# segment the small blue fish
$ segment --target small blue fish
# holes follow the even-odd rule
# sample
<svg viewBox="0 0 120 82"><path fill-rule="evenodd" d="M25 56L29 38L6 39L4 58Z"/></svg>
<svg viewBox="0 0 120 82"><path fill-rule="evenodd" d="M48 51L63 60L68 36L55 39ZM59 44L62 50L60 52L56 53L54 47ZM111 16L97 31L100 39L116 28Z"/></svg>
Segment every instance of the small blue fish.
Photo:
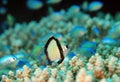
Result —
<svg viewBox="0 0 120 82"><path fill-rule="evenodd" d="M21 54L17 54L15 55L7 55L0 58L0 75L1 76L3 73L6 74L8 73L8 71L13 70L17 69L15 70L20 69L24 69L22 67L25 65L27 65L29 68L30 66L29 60L28 62L25 56L25 55ZM5 71L1 71L3 68L4 70ZM26 55L26 56L27 56L28 55ZM25 59L24 60L24 58L25 58ZM6 72L6 70L7 70L7 71ZM2 77L0 77L0 78L1 78Z"/></svg>
<svg viewBox="0 0 120 82"><path fill-rule="evenodd" d="M118 23L115 23L114 27L113 25L112 28L109 29L108 32L107 36L114 39L119 39L120 37L120 22L116 22Z"/></svg>
<svg viewBox="0 0 120 82"><path fill-rule="evenodd" d="M55 21L59 21L59 20L63 19L62 13L60 12L54 12L52 13L51 11L51 20Z"/></svg>
<svg viewBox="0 0 120 82"><path fill-rule="evenodd" d="M32 10L36 10L40 9L43 5L42 1L40 0L27 0L26 4L28 8Z"/></svg>
<svg viewBox="0 0 120 82"><path fill-rule="evenodd" d="M75 53L73 52L70 53L66 56L69 56L71 58L75 56Z"/></svg>
<svg viewBox="0 0 120 82"><path fill-rule="evenodd" d="M83 48L79 48L79 52L81 55L86 57L89 58L93 55L95 54L95 50L93 48L81 47Z"/></svg>
<svg viewBox="0 0 120 82"><path fill-rule="evenodd" d="M16 57L13 55L7 55L0 58L0 69L7 68L7 67L10 68L15 68L17 63L18 62Z"/></svg>
<svg viewBox="0 0 120 82"><path fill-rule="evenodd" d="M80 6L78 5L72 5L68 10L68 15L73 14L80 11Z"/></svg>
<svg viewBox="0 0 120 82"><path fill-rule="evenodd" d="M16 54L12 55L10 55L12 54L4 56L0 58L0 69L3 68L5 68L16 69L16 66L19 65L23 65L28 64L26 62L28 59L28 54L27 54L24 52L21 51ZM29 55L29 57L30 57L30 56ZM23 62L23 60L24 60L24 61ZM23 63L20 63L21 62Z"/></svg>
<svg viewBox="0 0 120 82"><path fill-rule="evenodd" d="M25 64L28 68L29 67L31 66L29 62L25 60L19 60L19 61L16 66L16 70L15 68L16 72L19 70L19 71L23 71L24 70L23 67Z"/></svg>
<svg viewBox="0 0 120 82"><path fill-rule="evenodd" d="M29 59L31 57L33 56L29 55L23 51L19 51L19 52L15 54L15 58L16 57L18 61L16 65L16 68L21 68L25 65L28 65L26 66L30 67ZM28 57L29 57L29 58L28 58Z"/></svg>
<svg viewBox="0 0 120 82"><path fill-rule="evenodd" d="M97 44L98 43L89 41L85 41L81 43L79 47L82 48L91 48L96 49L97 45Z"/></svg>
<svg viewBox="0 0 120 82"><path fill-rule="evenodd" d="M73 37L78 38L84 36L84 35L87 31L84 27L77 25L75 25L75 27L74 25L70 31L70 35Z"/></svg>
<svg viewBox="0 0 120 82"><path fill-rule="evenodd" d="M93 33L97 36L100 36L100 31L97 27L93 27L92 29Z"/></svg>
<svg viewBox="0 0 120 82"><path fill-rule="evenodd" d="M73 58L75 56L76 56L74 52L69 52L71 53L68 53L64 60L66 62Z"/></svg>
<svg viewBox="0 0 120 82"><path fill-rule="evenodd" d="M21 61L20 59L16 66L16 68L21 68L25 65L28 65L26 66L30 67L30 63L26 60L22 59Z"/></svg>
<svg viewBox="0 0 120 82"><path fill-rule="evenodd" d="M88 41L84 40L80 45L78 49L78 52L82 55L88 57L88 58L95 54L95 50L97 46L97 43L96 42Z"/></svg>
<svg viewBox="0 0 120 82"><path fill-rule="evenodd" d="M47 4L56 4L61 2L63 0L46 0Z"/></svg>
<svg viewBox="0 0 120 82"><path fill-rule="evenodd" d="M105 37L100 41L104 44L109 44L116 45L117 43L118 42L114 39L107 37Z"/></svg>
<svg viewBox="0 0 120 82"><path fill-rule="evenodd" d="M99 1L92 1L92 2L88 4L88 6L87 10L91 12L100 10L103 6L103 3Z"/></svg>
<svg viewBox="0 0 120 82"><path fill-rule="evenodd" d="M84 1L82 4L81 8L85 11L87 11L88 3L88 1Z"/></svg>

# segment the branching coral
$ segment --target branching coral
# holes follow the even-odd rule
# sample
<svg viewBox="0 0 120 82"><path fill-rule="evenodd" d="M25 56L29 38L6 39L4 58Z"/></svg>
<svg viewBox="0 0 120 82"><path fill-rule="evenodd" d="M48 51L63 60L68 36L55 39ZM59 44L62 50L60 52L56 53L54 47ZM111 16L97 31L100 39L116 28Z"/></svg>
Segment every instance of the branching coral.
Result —
<svg viewBox="0 0 120 82"><path fill-rule="evenodd" d="M118 47L119 43L118 41L117 46L115 40L116 41L117 39L115 34L112 35L115 35L111 37L109 36L113 34L112 33L108 33L109 29L113 29L114 33L117 32L118 35L120 33L116 30L119 29L119 24L118 27L117 27L114 20L110 20L104 19L106 17L93 17L93 18L89 15L82 12L77 8L77 9L71 7L68 11L62 10L58 13L53 13L46 17L44 17L38 22L32 21L29 23L15 24L15 28L10 28L3 33L0 37L0 57L1 57L8 54L14 54L14 55L22 49L29 55L29 58L23 58L26 60L30 59L29 60L31 66L29 67L25 65L24 66L23 68L17 69L19 70L14 69L7 74L9 75L2 75L2 82L95 82L93 81L98 82L98 81L103 82L113 81L114 82L120 82L120 47ZM47 58L43 52L44 48L44 45L50 36L55 34L58 33L62 36L56 38L61 41L61 39L65 39L68 43L69 44L70 52L74 52L76 56L67 59L65 55L66 61L64 61L58 65L50 66L46 65L46 62ZM90 59L85 57L90 54L85 53L85 55L81 55L81 53L79 53L79 49L78 49L82 43L86 40L91 41L99 45L94 50L95 54L90 55ZM96 27L101 32L96 37L96 33L93 32L93 27ZM107 39L107 41L101 41L102 37L108 37L112 39ZM72 27L75 27L78 26L79 30L77 30L73 31ZM109 28L113 25L116 25L117 29L113 28ZM91 50L93 50L89 48L85 48L85 52ZM43 68L40 67L45 65L47 66ZM82 29L79 27L82 26ZM78 32L78 34L75 33Z"/></svg>
<svg viewBox="0 0 120 82"><path fill-rule="evenodd" d="M120 65L117 61L116 57L113 56L107 59L113 59L110 61L108 61L104 59L98 54L95 54L97 55L91 57L90 60L87 60L85 61L88 61L86 65L87 68L84 67L86 66L81 65L82 60L81 60L77 57L76 56L71 59L69 63L68 61L68 66L64 65L61 65L61 64L55 67L52 67L50 66L43 69L39 68L38 66L34 65L35 66L34 69L29 68L25 65L23 68L23 71L19 70L16 71L16 74L14 74L11 70L9 73L10 76L3 75L2 77L2 81L9 82L16 81L21 82L25 81L26 82L31 82L29 81L36 82L47 82L45 81L52 82L57 82L55 81L62 82L60 81L69 82L90 82L97 81L98 78L101 82L106 82L106 81L111 79L106 79L112 77L111 80L113 80L115 82L119 82L120 80L119 76L120 74L119 69L119 65ZM112 67L111 66L111 64L115 63L113 64L116 65L114 69L112 64ZM74 62L74 65L70 63ZM95 58L94 59L96 60L91 60L91 59ZM77 70L75 69L76 67L78 68ZM61 77L61 81L59 80ZM104 62L105 60L106 62L106 63ZM108 69L110 70L107 70Z"/></svg>

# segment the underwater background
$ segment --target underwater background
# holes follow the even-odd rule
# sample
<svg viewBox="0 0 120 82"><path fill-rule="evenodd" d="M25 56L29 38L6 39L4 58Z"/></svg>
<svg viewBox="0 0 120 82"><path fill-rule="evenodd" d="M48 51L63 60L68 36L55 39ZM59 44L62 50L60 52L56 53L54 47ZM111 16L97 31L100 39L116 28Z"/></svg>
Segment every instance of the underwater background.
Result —
<svg viewBox="0 0 120 82"><path fill-rule="evenodd" d="M107 0L0 0L0 82L120 82L120 12L119 1Z"/></svg>

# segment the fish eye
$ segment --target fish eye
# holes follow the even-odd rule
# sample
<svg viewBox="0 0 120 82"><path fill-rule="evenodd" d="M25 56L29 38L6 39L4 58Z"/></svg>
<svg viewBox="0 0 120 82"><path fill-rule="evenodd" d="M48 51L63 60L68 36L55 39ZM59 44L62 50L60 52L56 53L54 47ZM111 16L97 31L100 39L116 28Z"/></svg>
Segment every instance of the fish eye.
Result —
<svg viewBox="0 0 120 82"><path fill-rule="evenodd" d="M66 45L66 48L68 48L68 45Z"/></svg>
<svg viewBox="0 0 120 82"><path fill-rule="evenodd" d="M16 60L16 58L13 58L13 60Z"/></svg>

